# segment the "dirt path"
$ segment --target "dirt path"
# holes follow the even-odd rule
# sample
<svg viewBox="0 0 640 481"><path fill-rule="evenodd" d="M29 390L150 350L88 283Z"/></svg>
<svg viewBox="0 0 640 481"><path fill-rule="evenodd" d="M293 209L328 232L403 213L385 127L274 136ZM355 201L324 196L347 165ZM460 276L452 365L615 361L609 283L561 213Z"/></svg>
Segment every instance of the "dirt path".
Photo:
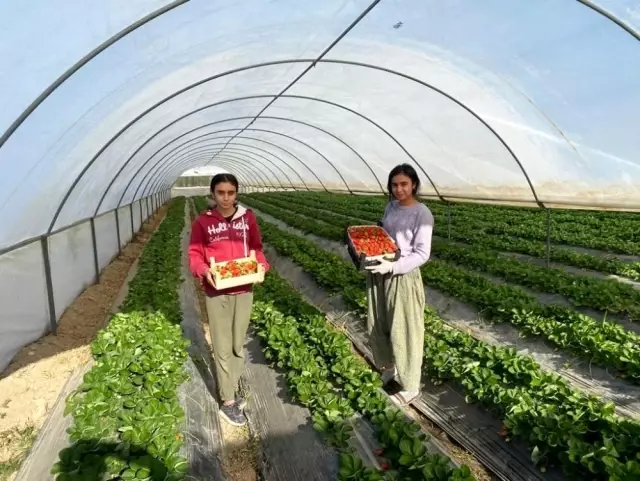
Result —
<svg viewBox="0 0 640 481"><path fill-rule="evenodd" d="M223 465L228 481L255 481L259 479L260 448L258 440L250 432L248 427L234 427L225 422L221 422L221 434L223 442ZM199 280L192 278L188 280L194 283L198 298L199 310L201 317L201 324L211 357L213 357L211 338L207 314L204 291ZM195 220L195 208L192 202L189 203L190 220Z"/></svg>

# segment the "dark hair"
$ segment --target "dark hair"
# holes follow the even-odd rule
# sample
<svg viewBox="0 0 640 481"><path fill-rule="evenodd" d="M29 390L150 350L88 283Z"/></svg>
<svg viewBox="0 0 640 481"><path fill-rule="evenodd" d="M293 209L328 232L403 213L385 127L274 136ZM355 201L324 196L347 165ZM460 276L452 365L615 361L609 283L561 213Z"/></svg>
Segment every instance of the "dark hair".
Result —
<svg viewBox="0 0 640 481"><path fill-rule="evenodd" d="M388 192L390 199L394 198L392 191L392 181L394 177L400 174L407 175L405 176L409 177L413 184L412 194L415 196L418 194L420 187L421 183L417 173L415 169L410 165L405 163L396 166L389 173L387 186Z"/></svg>
<svg viewBox="0 0 640 481"><path fill-rule="evenodd" d="M237 178L233 174L227 173L220 173L213 176L210 185L210 191L213 193L217 185L224 182L231 183L235 187L237 192L239 189L239 184Z"/></svg>

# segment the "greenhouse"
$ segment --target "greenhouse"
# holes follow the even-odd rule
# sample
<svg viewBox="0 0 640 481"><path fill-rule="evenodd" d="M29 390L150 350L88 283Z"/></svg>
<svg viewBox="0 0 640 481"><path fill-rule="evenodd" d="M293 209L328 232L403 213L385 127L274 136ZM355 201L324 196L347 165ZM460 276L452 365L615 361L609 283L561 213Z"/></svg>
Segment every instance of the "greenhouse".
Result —
<svg viewBox="0 0 640 481"><path fill-rule="evenodd" d="M15 0L0 3L0 220L0 481L85 480L501 480L505 481L582 480L638 481L640 474L640 144L636 120L640 105L640 0L478 1L386 0L265 1L146 0L102 2ZM381 225L392 197L390 171L401 164L414 168L419 180L418 205L434 217L429 259L416 270L425 299L419 395L400 407L383 384L370 331L370 277L347 250L349 228ZM195 277L189 254L198 220L212 208L211 176L231 172L239 181L238 204L255 218L269 270L255 285L239 390L247 397L246 426L233 427L219 419L216 337L209 331L207 285Z"/></svg>

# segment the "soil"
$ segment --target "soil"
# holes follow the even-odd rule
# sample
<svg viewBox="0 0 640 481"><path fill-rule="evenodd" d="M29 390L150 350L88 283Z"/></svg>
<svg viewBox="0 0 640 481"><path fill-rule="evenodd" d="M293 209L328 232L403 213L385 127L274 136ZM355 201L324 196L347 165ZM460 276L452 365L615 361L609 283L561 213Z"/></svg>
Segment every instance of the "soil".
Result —
<svg viewBox="0 0 640 481"><path fill-rule="evenodd" d="M131 268L151 236L165 216L167 206L162 206L157 213L145 222L129 244L124 247L121 253L101 272L100 283L87 288L65 311L59 321L57 335L49 334L21 349L0 377L0 481L11 478L11 473L2 474L10 466L19 467L19 461L27 452L66 382L73 371L88 362L90 358L90 344L99 330L103 328L111 311L117 295Z"/></svg>

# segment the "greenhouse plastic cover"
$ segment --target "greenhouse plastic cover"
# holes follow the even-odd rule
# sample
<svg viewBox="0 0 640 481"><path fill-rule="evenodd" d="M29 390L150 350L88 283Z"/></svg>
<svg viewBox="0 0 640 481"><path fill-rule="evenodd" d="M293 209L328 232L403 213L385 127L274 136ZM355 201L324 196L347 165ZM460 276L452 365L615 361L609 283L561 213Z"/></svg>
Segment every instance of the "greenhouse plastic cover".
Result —
<svg viewBox="0 0 640 481"><path fill-rule="evenodd" d="M297 0L113 0L101 2L41 0L0 2L0 216L0 251L119 209L120 242L125 244L128 224L137 216L135 230L148 215L146 201L137 203L133 219L128 205L167 190L186 169L206 165L237 173L244 186L372 192L384 191L389 170L403 161L415 165L422 179L422 195L441 199L512 203L545 207L640 209L640 138L637 134L637 114L640 110L640 0L376 0L324 0L316 3ZM64 305L91 276L84 253L69 260L69 273L77 273L77 286L57 293ZM32 244L23 251L15 250L0 265L27 266L41 246ZM52 268L64 269L65 257L55 257L65 238L49 244ZM41 264L33 264L27 283L39 297ZM90 239L85 226L66 234L86 248ZM100 268L114 252L100 253ZM101 223L97 236L113 236Z"/></svg>

